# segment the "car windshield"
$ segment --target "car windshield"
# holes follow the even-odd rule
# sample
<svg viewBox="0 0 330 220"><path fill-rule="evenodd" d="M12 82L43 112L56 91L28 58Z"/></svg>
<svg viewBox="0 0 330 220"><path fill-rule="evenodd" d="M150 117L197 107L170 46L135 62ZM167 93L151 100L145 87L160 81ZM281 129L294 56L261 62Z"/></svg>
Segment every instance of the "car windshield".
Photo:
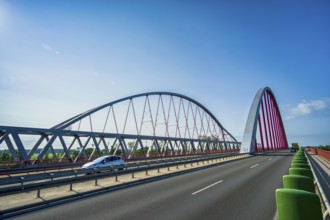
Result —
<svg viewBox="0 0 330 220"><path fill-rule="evenodd" d="M93 163L99 163L105 159L105 157L102 157L98 158L94 160L93 159Z"/></svg>

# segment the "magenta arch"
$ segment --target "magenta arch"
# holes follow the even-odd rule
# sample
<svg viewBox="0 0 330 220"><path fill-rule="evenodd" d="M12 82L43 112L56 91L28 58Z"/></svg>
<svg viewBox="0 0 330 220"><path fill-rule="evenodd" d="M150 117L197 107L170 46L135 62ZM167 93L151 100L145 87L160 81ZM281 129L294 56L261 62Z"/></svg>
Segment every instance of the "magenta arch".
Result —
<svg viewBox="0 0 330 220"><path fill-rule="evenodd" d="M268 86L263 88L259 89L253 101L252 105L250 109L243 136L241 148L239 153L253 153L260 150L264 151L269 150L288 149L288 144L283 123L279 109L274 95L272 91ZM259 133L259 138L257 134L257 133Z"/></svg>

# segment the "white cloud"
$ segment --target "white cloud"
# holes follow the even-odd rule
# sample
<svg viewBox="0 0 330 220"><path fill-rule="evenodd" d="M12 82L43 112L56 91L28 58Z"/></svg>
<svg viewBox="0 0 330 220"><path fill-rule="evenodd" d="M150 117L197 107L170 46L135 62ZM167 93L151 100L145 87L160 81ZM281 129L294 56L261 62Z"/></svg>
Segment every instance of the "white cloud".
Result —
<svg viewBox="0 0 330 220"><path fill-rule="evenodd" d="M41 43L41 46L46 50L53 53L58 54L59 54L59 51L55 50L49 45L45 43Z"/></svg>
<svg viewBox="0 0 330 220"><path fill-rule="evenodd" d="M289 111L289 115L287 117L288 120L291 119L310 114L316 111L319 111L325 109L327 105L327 101L325 100L317 100L309 101L302 100L296 107L292 107Z"/></svg>

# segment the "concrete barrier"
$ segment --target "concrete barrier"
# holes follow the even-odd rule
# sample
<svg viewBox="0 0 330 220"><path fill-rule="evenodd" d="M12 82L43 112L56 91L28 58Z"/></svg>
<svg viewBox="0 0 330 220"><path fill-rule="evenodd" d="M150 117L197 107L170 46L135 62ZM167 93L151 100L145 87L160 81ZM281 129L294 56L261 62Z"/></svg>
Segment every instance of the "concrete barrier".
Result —
<svg viewBox="0 0 330 220"><path fill-rule="evenodd" d="M299 150L294 156L294 157L299 156L300 156L304 157L305 155L306 154L302 151L300 152Z"/></svg>
<svg viewBox="0 0 330 220"><path fill-rule="evenodd" d="M276 201L278 213L278 220L323 220L320 201L318 196L314 193L308 192L303 190L291 189L276 189Z"/></svg>
<svg viewBox="0 0 330 220"><path fill-rule="evenodd" d="M313 179L313 174L311 170L310 169L302 168L290 168L289 171L289 175L300 175L309 177Z"/></svg>
<svg viewBox="0 0 330 220"><path fill-rule="evenodd" d="M297 153L293 156L296 157L305 157L305 153L301 152L303 153Z"/></svg>
<svg viewBox="0 0 330 220"><path fill-rule="evenodd" d="M307 191L314 193L315 193L315 187L312 178L306 176L296 175L284 175L283 178L283 185L285 189L297 189Z"/></svg>
<svg viewBox="0 0 330 220"><path fill-rule="evenodd" d="M303 163L308 164L308 161L307 160L297 159L293 159L291 162L291 163L295 162L296 163Z"/></svg>
<svg viewBox="0 0 330 220"><path fill-rule="evenodd" d="M291 168L300 168L311 169L309 164L297 162L292 162L291 164Z"/></svg>
<svg viewBox="0 0 330 220"><path fill-rule="evenodd" d="M307 161L307 157L303 156L294 156L293 159L296 160L294 159L303 160Z"/></svg>

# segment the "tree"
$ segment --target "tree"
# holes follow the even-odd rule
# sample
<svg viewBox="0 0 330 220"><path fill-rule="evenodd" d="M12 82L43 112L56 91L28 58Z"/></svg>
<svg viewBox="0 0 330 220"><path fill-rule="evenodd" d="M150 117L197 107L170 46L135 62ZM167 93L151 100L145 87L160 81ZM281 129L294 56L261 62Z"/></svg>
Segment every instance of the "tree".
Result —
<svg viewBox="0 0 330 220"><path fill-rule="evenodd" d="M92 148L86 148L85 150L86 156L90 156L93 152L94 149Z"/></svg>
<svg viewBox="0 0 330 220"><path fill-rule="evenodd" d="M57 158L62 158L64 154L64 151L63 151L59 153L57 153Z"/></svg>
<svg viewBox="0 0 330 220"><path fill-rule="evenodd" d="M9 161L13 159L11 155L8 153L4 151L1 155L0 153L0 161Z"/></svg>
<svg viewBox="0 0 330 220"><path fill-rule="evenodd" d="M49 153L47 152L43 157L42 159L45 160L51 159L49 157Z"/></svg>
<svg viewBox="0 0 330 220"><path fill-rule="evenodd" d="M30 159L31 160L37 160L38 156L38 154L33 154Z"/></svg>
<svg viewBox="0 0 330 220"><path fill-rule="evenodd" d="M71 151L70 157L73 159L74 159L78 156L79 152L79 150L75 150Z"/></svg>
<svg viewBox="0 0 330 220"><path fill-rule="evenodd" d="M17 150L15 150L18 158L20 160L24 160L22 154Z"/></svg>
<svg viewBox="0 0 330 220"><path fill-rule="evenodd" d="M324 146L322 145L317 148L319 149L329 151L330 151L330 145L326 145Z"/></svg>
<svg viewBox="0 0 330 220"><path fill-rule="evenodd" d="M101 149L102 155L107 155L108 154L106 149L102 149L102 151Z"/></svg>

